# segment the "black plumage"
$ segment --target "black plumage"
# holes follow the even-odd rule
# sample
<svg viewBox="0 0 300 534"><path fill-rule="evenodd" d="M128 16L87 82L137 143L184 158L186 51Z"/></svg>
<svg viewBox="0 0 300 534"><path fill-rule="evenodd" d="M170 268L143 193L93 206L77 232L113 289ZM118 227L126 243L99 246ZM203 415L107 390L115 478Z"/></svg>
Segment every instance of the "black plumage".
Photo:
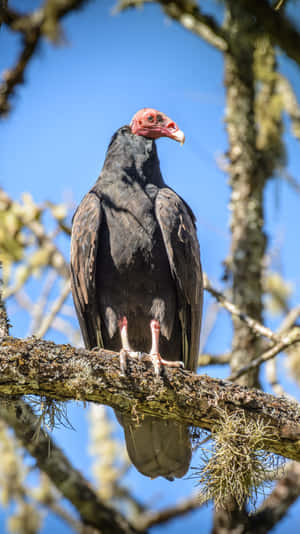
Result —
<svg viewBox="0 0 300 534"><path fill-rule="evenodd" d="M128 335L130 346L133 350L149 353L151 346L151 333L149 324L152 319L159 321L161 329L160 350L163 358L172 361L182 361L187 369L195 370L198 354L203 290L199 250L193 213L184 201L164 183L160 170L155 141L142 135L135 135L128 125L117 130L110 143L102 171L96 183L83 199L76 212L73 221L71 247L71 277L73 298L86 348L102 347L117 351L121 348L119 322L125 315L128 321ZM187 428L177 423L146 417L138 427L127 417L116 414L124 427L128 451L132 461L141 472L152 477L160 475L170 478L183 476L188 468L191 454Z"/></svg>

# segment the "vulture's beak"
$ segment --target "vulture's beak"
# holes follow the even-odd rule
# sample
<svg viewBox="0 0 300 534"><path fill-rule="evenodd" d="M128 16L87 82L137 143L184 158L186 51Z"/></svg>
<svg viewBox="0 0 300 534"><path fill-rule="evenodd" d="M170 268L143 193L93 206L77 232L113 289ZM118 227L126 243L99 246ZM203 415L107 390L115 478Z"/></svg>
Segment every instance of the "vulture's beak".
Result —
<svg viewBox="0 0 300 534"><path fill-rule="evenodd" d="M181 145L183 145L185 141L185 136L183 131L181 130L177 130L176 132L172 133L172 138L177 141L180 142Z"/></svg>

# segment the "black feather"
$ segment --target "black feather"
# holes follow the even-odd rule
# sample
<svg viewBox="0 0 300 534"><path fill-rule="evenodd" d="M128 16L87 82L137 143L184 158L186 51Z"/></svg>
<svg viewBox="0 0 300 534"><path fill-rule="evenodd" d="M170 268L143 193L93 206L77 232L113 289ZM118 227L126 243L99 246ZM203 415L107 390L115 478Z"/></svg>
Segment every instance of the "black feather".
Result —
<svg viewBox="0 0 300 534"><path fill-rule="evenodd" d="M109 145L103 169L94 187L84 198L74 216L72 232L71 265L73 298L86 347L103 346L107 349L119 351L121 346L118 324L120 317L127 316L129 341L133 350L149 352L151 345L150 320L158 319L161 326L160 349L162 356L168 360L182 360L188 369L195 370L198 354L203 289L199 249L193 213L183 200L163 182L154 140L131 134L130 127L124 126L115 133ZM189 465L190 451L186 426L148 418L134 432L134 425L118 413L124 427L128 450L132 460L140 471L151 477L160 475L168 477L183 476ZM161 444L177 443L174 454L167 455Z"/></svg>

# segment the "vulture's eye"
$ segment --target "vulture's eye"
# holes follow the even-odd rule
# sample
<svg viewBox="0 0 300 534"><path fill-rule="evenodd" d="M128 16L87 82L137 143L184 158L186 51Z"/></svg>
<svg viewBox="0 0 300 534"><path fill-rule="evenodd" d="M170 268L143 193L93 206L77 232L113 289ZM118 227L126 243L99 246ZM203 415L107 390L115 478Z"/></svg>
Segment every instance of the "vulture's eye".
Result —
<svg viewBox="0 0 300 534"><path fill-rule="evenodd" d="M154 118L153 115L149 115L147 118L147 119L149 122L153 122Z"/></svg>
<svg viewBox="0 0 300 534"><path fill-rule="evenodd" d="M157 117L157 121L159 122L163 122L163 118L162 115L158 114Z"/></svg>

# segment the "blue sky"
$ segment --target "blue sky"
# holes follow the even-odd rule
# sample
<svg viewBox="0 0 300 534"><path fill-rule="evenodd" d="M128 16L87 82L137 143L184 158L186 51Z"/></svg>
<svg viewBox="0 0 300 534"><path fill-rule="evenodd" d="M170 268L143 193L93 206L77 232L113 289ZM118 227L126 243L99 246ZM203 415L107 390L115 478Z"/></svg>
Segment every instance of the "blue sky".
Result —
<svg viewBox="0 0 300 534"><path fill-rule="evenodd" d="M221 287L222 265L230 246L227 177L218 167L217 160L227 149L224 113L223 61L220 53L164 16L157 5L112 16L113 1L90 2L85 8L64 20L64 44L56 47L45 41L26 72L26 83L18 89L12 103L13 111L1 125L0 185L14 198L18 199L23 191L30 191L37 202L48 200L56 202L72 198L75 206L95 181L101 169L109 139L117 128L129 122L136 111L145 106L159 109L175 120L187 137L183 148L166 138L157 142L163 177L190 205L196 214L203 266L214 284ZM299 197L284 183L272 179L268 185L265 197L266 225L270 248L279 243L281 254L280 268L284 276L293 284L295 293L291 303L298 304L300 296L300 249L295 246L299 217ZM69 406L69 417L76 431L61 428L55 431L55 437L74 462L90 476L90 460L87 453L87 410L75 403ZM189 494L195 486L195 481L188 479L172 483L162 480L150 481L133 469L127 481L135 493L148 499L154 494L154 503L163 506ZM201 520L202 532L209 532L211 516L210 506L166 527L152 529L156 534L182 532L183 526L194 531ZM206 348L213 352L222 352L230 348L231 331L228 316L223 311ZM20 40L2 28L0 32L0 71L14 64ZM298 179L299 159L299 143L290 136L290 124L286 119L286 135L288 150L288 169ZM300 75L293 63L280 57L281 70L290 77L300 101ZM292 532L299 532L299 507L294 507L288 516L274 531L279 534L287 528ZM23 317L19 314L12 318L14 335L24 335ZM17 8L33 8L42 2L15 0L10 4ZM210 0L205 3L207 11L221 17L221 5ZM299 6L295 4L292 12L294 19L300 20ZM223 369L207 369L207 373L221 376ZM52 532L53 524L46 523L43 534ZM69 531L60 523L56 530L64 534ZM289 378L287 384L297 394L294 384ZM49 334L50 339L61 340ZM191 465L198 464L196 457ZM70 254L66 247L65 256Z"/></svg>

